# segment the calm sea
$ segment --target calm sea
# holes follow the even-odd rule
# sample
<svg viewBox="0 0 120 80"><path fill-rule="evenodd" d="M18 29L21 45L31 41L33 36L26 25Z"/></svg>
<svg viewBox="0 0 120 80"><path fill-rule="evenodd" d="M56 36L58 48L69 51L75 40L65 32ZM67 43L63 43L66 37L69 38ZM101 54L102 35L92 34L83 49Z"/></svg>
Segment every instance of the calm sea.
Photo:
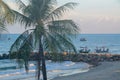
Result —
<svg viewBox="0 0 120 80"><path fill-rule="evenodd" d="M76 35L78 36L73 40L73 42L78 50L81 48L79 47L87 47L92 50L91 51L91 52L95 52L96 47L105 47L109 49L109 53L114 54L120 54L120 34L84 34L80 35ZM85 41L80 41L80 38L84 38L87 40Z"/></svg>
<svg viewBox="0 0 120 80"><path fill-rule="evenodd" d="M95 52L95 48L98 47L104 47L109 48L110 52L110 53L115 54L119 54L120 52L120 34L79 34L74 38L72 38L73 43L76 47L78 51L80 48L81 47L86 47L92 50L91 51L91 52ZM0 54L7 53L8 53L8 50L9 52L10 47L14 42L19 35L20 34L3 34L1 35L0 36ZM87 40L85 41L80 41L81 38L85 38Z"/></svg>

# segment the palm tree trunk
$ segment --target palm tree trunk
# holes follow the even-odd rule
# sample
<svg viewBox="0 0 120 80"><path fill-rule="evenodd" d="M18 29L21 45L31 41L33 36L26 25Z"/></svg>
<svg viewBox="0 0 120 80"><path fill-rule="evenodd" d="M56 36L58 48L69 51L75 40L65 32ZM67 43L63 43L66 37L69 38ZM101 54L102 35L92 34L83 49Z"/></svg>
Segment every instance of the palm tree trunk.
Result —
<svg viewBox="0 0 120 80"><path fill-rule="evenodd" d="M43 53L42 54L42 70L43 76L43 80L47 80L47 76L46 69L45 57Z"/></svg>
<svg viewBox="0 0 120 80"><path fill-rule="evenodd" d="M41 61L37 63L39 63L38 66L39 70L38 68L38 80L40 79L40 71L41 65L40 67L40 62L42 62L42 68L43 80L47 80L46 68L45 59L44 52L43 51L43 47L41 41L42 36L40 36L39 41L39 60L37 61Z"/></svg>
<svg viewBox="0 0 120 80"><path fill-rule="evenodd" d="M37 75L37 79L40 80L40 77L41 65L40 55L38 53L39 56L36 57L40 57L36 60L38 61L37 64L37 72L38 70Z"/></svg>
<svg viewBox="0 0 120 80"><path fill-rule="evenodd" d="M28 62L25 61L25 68L27 75L29 70L28 66Z"/></svg>

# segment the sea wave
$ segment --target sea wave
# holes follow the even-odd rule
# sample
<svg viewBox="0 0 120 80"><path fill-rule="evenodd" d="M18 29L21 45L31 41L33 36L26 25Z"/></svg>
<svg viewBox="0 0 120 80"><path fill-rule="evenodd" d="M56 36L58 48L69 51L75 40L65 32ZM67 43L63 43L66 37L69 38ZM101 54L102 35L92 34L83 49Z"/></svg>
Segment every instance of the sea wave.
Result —
<svg viewBox="0 0 120 80"><path fill-rule="evenodd" d="M55 63L50 61L46 61L47 71L48 79L51 79L58 76L65 76L74 74L88 71L89 69L89 65L85 63L77 62L77 63L69 61L61 62L62 63L55 62ZM30 64L30 69L28 74L27 75L24 68L18 69L14 69L0 70L0 79L3 80L29 80L27 79L31 80L35 80L35 72L36 74L35 69L36 67L35 66L31 61ZM5 61L3 60L1 61L0 62L1 63L5 64L4 65L9 63L9 64L12 63L8 60L9 61L5 60ZM7 66L3 66L5 67L8 67L8 65ZM11 65L9 65L9 66L13 66ZM6 63L3 63L4 62Z"/></svg>

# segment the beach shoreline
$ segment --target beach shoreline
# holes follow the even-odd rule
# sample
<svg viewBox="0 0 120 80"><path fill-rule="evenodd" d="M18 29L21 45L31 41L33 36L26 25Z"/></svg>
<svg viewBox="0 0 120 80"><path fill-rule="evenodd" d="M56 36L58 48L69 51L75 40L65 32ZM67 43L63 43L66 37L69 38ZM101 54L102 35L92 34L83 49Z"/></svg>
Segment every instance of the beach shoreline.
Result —
<svg viewBox="0 0 120 80"><path fill-rule="evenodd" d="M93 67L87 72L75 74L67 76L60 76L50 80L120 80L120 61L116 61L110 62L104 61L106 62L101 62L100 61L101 65L94 67Z"/></svg>
<svg viewBox="0 0 120 80"><path fill-rule="evenodd" d="M62 73L58 74L53 74L57 76L53 77L51 77L47 80L97 80L95 79L100 80L120 80L120 76L119 78L120 72L120 61L105 61L101 62L98 62L101 64L97 66L91 65L89 63L89 70L81 73L80 71L80 74L78 70L75 74L74 74L70 74L72 73L73 70L73 73L76 71L74 69L70 71L68 72L71 72L71 73L67 73L67 75ZM19 75L17 76L16 74L16 76L17 79L22 80L27 79L31 80L35 80L33 74L35 75L33 72L31 75L31 73L28 75L23 76ZM14 80L12 78L15 78L15 77L11 77L11 78L10 80ZM53 75L50 71L48 75L51 74ZM4 80L8 80L8 79L5 78ZM79 70L79 66L77 69ZM22 77L24 78L21 78Z"/></svg>

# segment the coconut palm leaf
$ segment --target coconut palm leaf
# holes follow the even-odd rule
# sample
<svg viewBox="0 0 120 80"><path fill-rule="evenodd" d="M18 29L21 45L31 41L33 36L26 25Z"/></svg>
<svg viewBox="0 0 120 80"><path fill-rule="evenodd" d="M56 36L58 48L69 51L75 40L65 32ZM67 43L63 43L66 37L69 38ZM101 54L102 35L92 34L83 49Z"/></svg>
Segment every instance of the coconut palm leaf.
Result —
<svg viewBox="0 0 120 80"><path fill-rule="evenodd" d="M7 30L6 29L4 24L0 19L0 32Z"/></svg>
<svg viewBox="0 0 120 80"><path fill-rule="evenodd" d="M0 17L4 18L5 20L5 22L9 23L13 23L14 21L14 16L12 11L9 7L4 1L0 0Z"/></svg>
<svg viewBox="0 0 120 80"><path fill-rule="evenodd" d="M20 22L20 23L25 25L25 28L32 26L34 24L36 24L32 21L33 20L24 15L14 10L12 10L15 16L15 20Z"/></svg>
<svg viewBox="0 0 120 80"><path fill-rule="evenodd" d="M31 45L30 41L28 41L31 37L32 32L30 32L34 30L31 30L33 29L29 30L26 31L18 37L14 43L11 47L10 50L10 54L15 52L19 52L20 50L20 48L21 50L23 46L27 44L29 44L30 47ZM12 56L11 57L12 59Z"/></svg>
<svg viewBox="0 0 120 80"><path fill-rule="evenodd" d="M47 33L46 34L44 37L43 42L44 50L50 52L48 51L53 52L58 52L58 53L63 51L63 49L59 42L58 43L55 37L56 36L51 35L53 34ZM54 42L54 43L53 44L53 42Z"/></svg>
<svg viewBox="0 0 120 80"><path fill-rule="evenodd" d="M55 9L51 12L49 12L49 14L43 19L46 20L55 20L60 18L63 14L64 13L70 9L73 9L77 4L78 3L70 2L68 3L67 3Z"/></svg>
<svg viewBox="0 0 120 80"><path fill-rule="evenodd" d="M28 63L31 51L34 49L33 46L32 42L32 38L33 28L32 30L28 30L24 32L24 33L20 35L11 47L10 50L10 58L13 59L15 58L15 60L16 58L20 68L23 63L21 63L21 60L25 61L24 62L26 71L28 72L29 67L28 69Z"/></svg>
<svg viewBox="0 0 120 80"><path fill-rule="evenodd" d="M54 53L54 52L58 53L56 52L61 53L67 50L70 50L76 53L77 53L76 50L75 46L72 44L71 39L67 36L61 35L57 33L47 33L44 38L43 41L44 50L47 51L49 51Z"/></svg>
<svg viewBox="0 0 120 80"><path fill-rule="evenodd" d="M53 21L48 24L49 31L52 32L56 32L60 34L75 34L79 32L79 27L71 20L56 20L58 21Z"/></svg>
<svg viewBox="0 0 120 80"><path fill-rule="evenodd" d="M18 3L19 9L23 9L23 11L26 7L26 4L21 1L22 0L14 0Z"/></svg>
<svg viewBox="0 0 120 80"><path fill-rule="evenodd" d="M39 0L38 2L37 0L32 0L32 2L31 2L31 9L30 9L32 13L31 14L33 14L34 11L34 14L36 14L37 15L37 17L35 16L34 17L36 20L39 20L39 19L44 19L45 16L48 15L52 11L54 10L54 5L56 5L56 0ZM30 16L33 17L33 15ZM39 4L37 5L37 4ZM36 8L34 9L34 8ZM39 5L39 6L38 6Z"/></svg>

